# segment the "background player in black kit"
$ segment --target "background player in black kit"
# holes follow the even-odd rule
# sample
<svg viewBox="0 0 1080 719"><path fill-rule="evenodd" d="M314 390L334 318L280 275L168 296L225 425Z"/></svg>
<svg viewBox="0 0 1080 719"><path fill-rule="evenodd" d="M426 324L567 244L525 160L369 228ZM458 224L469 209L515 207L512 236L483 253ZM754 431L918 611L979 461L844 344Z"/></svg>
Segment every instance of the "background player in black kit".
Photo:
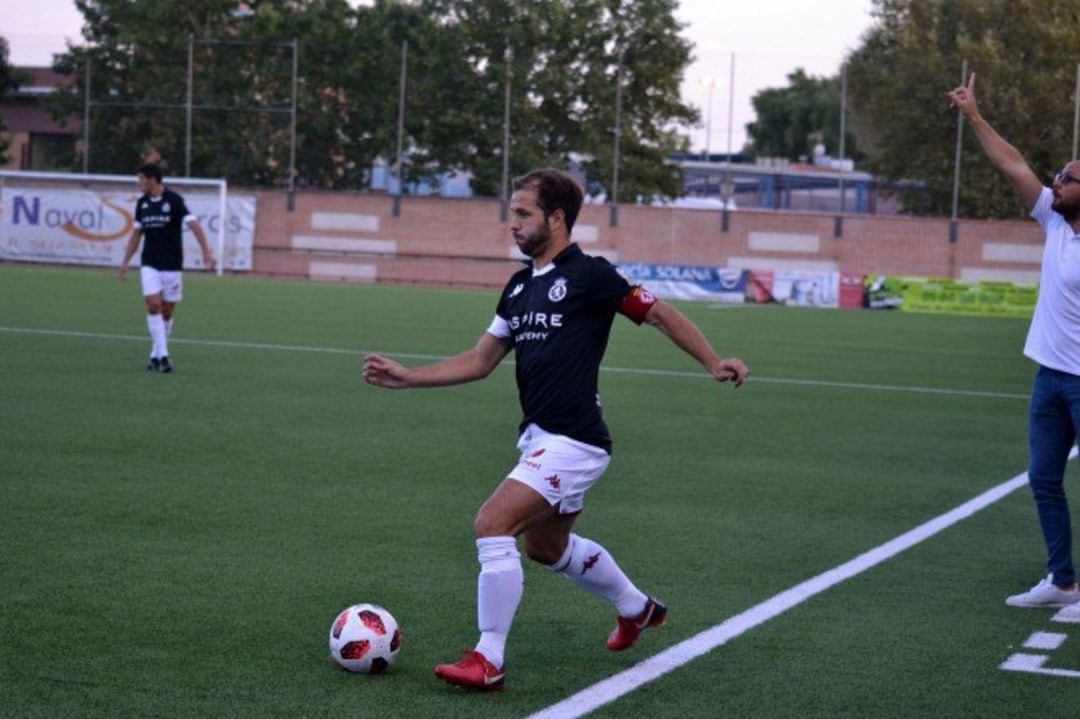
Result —
<svg viewBox="0 0 1080 719"><path fill-rule="evenodd" d="M182 236L184 223L190 226L201 248L205 267L213 270L215 261L204 233L195 216L190 213L182 197L162 185L162 171L156 164L146 164L139 168L137 178L143 194L136 203L135 222L119 271L120 280L126 279L128 264L138 248L141 236L146 235L141 258L141 274L142 290L147 308L147 325L153 343L147 369L167 373L172 371L167 342L172 329L175 306L182 298L183 241Z"/></svg>
<svg viewBox="0 0 1080 719"><path fill-rule="evenodd" d="M474 523L481 572L478 581L478 621L481 638L459 663L435 666L436 675L454 684L483 689L502 688L505 641L523 592L523 572L515 538L522 534L527 555L615 605L619 617L606 645L616 652L630 647L645 628L665 623L668 607L637 589L602 545L570 532L582 508L584 492L601 477L610 459L611 439L602 417L597 389L599 369L615 313L655 326L722 382L732 380L737 388L750 374L740 358L721 359L698 329L681 312L627 282L606 260L585 255L569 238L584 197L576 182L564 172L545 168L515 179L511 205L511 232L520 250L533 261L513 276L501 295L493 322L473 349L435 364L410 369L379 354L364 357L363 375L367 383L393 389L452 385L485 378L513 348L516 354L516 375L522 409L519 462L480 509Z"/></svg>

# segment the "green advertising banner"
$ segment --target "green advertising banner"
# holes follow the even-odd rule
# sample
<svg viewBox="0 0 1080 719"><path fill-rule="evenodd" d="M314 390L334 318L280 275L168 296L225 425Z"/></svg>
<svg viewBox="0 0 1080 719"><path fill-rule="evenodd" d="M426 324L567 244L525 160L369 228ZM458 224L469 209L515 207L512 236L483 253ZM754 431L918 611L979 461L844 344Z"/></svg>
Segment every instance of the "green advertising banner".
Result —
<svg viewBox="0 0 1080 719"><path fill-rule="evenodd" d="M1037 286L1024 286L1001 282L980 282L966 283L943 279L882 276L870 276L865 279L865 306L871 309L897 309L901 311L911 312L1030 318L1033 314L1038 292Z"/></svg>

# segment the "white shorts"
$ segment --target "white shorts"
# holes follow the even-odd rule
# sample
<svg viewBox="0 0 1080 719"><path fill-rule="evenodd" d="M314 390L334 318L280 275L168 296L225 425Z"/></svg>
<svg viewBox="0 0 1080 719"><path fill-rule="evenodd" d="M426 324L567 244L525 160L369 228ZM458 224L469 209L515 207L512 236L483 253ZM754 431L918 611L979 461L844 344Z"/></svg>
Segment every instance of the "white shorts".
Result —
<svg viewBox="0 0 1080 719"><path fill-rule="evenodd" d="M610 461L610 455L602 449L564 436L549 433L531 423L520 437L517 447L523 452L519 461L507 477L524 483L542 495L549 504L558 505L559 514L571 514L581 511L585 492L603 475Z"/></svg>
<svg viewBox="0 0 1080 719"><path fill-rule="evenodd" d="M143 266L140 270L143 296L147 296L160 293L164 301L171 302L178 302L182 300L182 271L160 271L154 268Z"/></svg>

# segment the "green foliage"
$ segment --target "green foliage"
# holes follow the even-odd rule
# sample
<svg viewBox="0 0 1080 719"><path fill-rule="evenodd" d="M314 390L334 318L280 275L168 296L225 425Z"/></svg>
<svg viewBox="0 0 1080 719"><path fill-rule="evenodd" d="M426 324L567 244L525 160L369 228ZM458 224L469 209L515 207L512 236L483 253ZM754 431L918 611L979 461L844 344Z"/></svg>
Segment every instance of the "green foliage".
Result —
<svg viewBox="0 0 1080 719"><path fill-rule="evenodd" d="M681 177L663 159L686 143L671 127L696 122L698 113L679 99L679 82L692 56L674 15L675 0L540 0L528 4L505 0L423 0L413 3L383 1L354 8L344 0L261 0L250 19L233 18L231 0L193 0L185 4L131 3L124 0L78 0L91 50L74 49L59 60L58 70L81 74L91 61L94 103L162 103L161 109L95 106L91 137L92 170L127 172L148 145L158 148L175 170L182 169L184 152L187 36L257 42L254 46L195 43L193 103L223 109L197 109L192 122L192 173L223 176L243 184L279 186L287 180L289 128L287 114L252 112L252 107L285 110L290 104L291 53L279 44L299 39L299 91L297 129L297 184L333 188L365 188L375 162L396 160L398 97L402 44L408 47L403 170L408 181L428 178L450 169L471 171L477 193L496 196L501 193L504 92L509 71L511 127L510 169L514 175L541 165L581 166L597 192L611 180L615 116L615 77L623 55L622 197L676 196L681 192ZM53 100L57 116L82 109L79 91Z"/></svg>
<svg viewBox="0 0 1080 719"><path fill-rule="evenodd" d="M0 98L4 97L18 89L21 84L28 80L26 74L16 70L10 63L8 59L9 51L7 40L0 36ZM0 117L0 165L7 163L9 159L7 154L10 144L6 134L6 127L3 122L4 118Z"/></svg>
<svg viewBox="0 0 1080 719"><path fill-rule="evenodd" d="M515 175L541 165L568 167L575 163L584 168L592 191L610 192L613 164L617 80L622 84L622 115L620 197L625 198L681 195L681 174L665 164L665 158L684 144L685 139L668 129L670 125L697 122L697 112L679 99L679 82L691 58L689 42L680 37L672 0L590 0L575 2L556 0L520 3L509 0L430 0L428 6L443 23L460 30L465 53L475 68L477 130L472 133L473 151L469 164L475 175L474 187L482 194L497 194L501 179L504 88L509 57L511 120L510 172Z"/></svg>
<svg viewBox="0 0 1080 719"><path fill-rule="evenodd" d="M848 61L854 132L874 171L889 179L916 181L925 185L926 202L911 209L930 214L948 214L951 208L957 113L949 110L946 92L959 84L963 61L977 74L976 91L981 111L998 132L1022 152L1038 176L1047 178L1070 158L1073 121L1073 99L1080 42L1080 4L1055 0L959 0L875 0L876 24ZM1016 218L1027 213L1004 178L987 162L970 128L964 134L960 211L966 217Z"/></svg>
<svg viewBox="0 0 1080 719"><path fill-rule="evenodd" d="M757 120L747 125L749 140L748 151L755 156L782 157L794 161L805 161L813 155L814 146L823 142L828 153L835 157L839 156L841 89L839 77L827 78L807 75L803 69L799 68L788 75L788 86L783 88L770 88L757 92L752 99ZM850 129L845 139L845 157L861 159Z"/></svg>

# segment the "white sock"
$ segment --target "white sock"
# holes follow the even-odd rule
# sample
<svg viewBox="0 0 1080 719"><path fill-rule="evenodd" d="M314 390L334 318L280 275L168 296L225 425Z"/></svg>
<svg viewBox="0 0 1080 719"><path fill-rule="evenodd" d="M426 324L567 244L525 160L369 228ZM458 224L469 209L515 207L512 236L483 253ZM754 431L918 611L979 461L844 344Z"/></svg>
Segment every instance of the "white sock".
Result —
<svg viewBox="0 0 1080 719"><path fill-rule="evenodd" d="M147 324L153 343L151 354L151 358L159 358L168 355L165 324L161 314L147 314Z"/></svg>
<svg viewBox="0 0 1080 719"><path fill-rule="evenodd" d="M506 640L517 608L523 593L524 576L519 553L516 547L515 537L510 536L479 538L476 542L481 569L478 581L478 626L482 636L475 648L489 661L497 667L503 667Z"/></svg>
<svg viewBox="0 0 1080 719"><path fill-rule="evenodd" d="M166 336L166 338L172 337L171 336L173 326L173 322L172 317L164 321Z"/></svg>
<svg viewBox="0 0 1080 719"><path fill-rule="evenodd" d="M567 548L560 560L551 566L552 570L562 573L578 586L613 603L622 617L637 617L645 608L649 598L634 585L620 568L608 551L594 541L571 534Z"/></svg>

